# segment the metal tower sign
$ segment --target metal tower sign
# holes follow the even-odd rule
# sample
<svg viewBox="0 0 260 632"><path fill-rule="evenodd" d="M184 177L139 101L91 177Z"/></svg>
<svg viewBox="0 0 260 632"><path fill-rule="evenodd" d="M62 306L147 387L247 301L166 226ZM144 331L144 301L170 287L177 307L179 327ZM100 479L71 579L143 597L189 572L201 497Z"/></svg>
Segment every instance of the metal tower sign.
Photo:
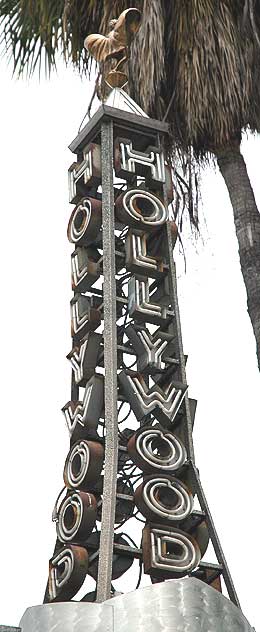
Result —
<svg viewBox="0 0 260 632"><path fill-rule="evenodd" d="M43 605L27 609L20 623L21 632L82 631L118 632L157 631L160 624L166 630L202 632L253 632L241 612L232 579L214 526L195 463L192 434L197 402L189 398L182 341L173 250L178 230L168 211L174 200L171 172L166 162L167 124L151 119L119 88L115 88L70 146L75 158L69 169L69 200L73 208L68 224L68 239L74 248L71 257L71 280L73 295L71 302L72 347L67 357L71 365L72 375L70 400L62 407L71 441L64 468L64 487L56 502L52 518L56 523L57 540L49 565L49 576ZM117 67L109 74L111 83L124 82L125 44L124 22L120 17L110 39L93 36L90 43L98 52L99 59L110 57L115 40ZM137 567L137 584L135 591L127 592L123 576L134 563ZM124 12L134 32L139 14ZM95 590L89 593L88 578L95 581ZM205 557L210 542L213 559ZM147 587L140 588L143 573ZM114 582L120 578L121 586L115 588ZM228 598L221 595L224 587Z"/></svg>
<svg viewBox="0 0 260 632"><path fill-rule="evenodd" d="M96 580L96 601L104 601L111 596L111 583L125 572L136 557L153 581L191 576L198 577L220 590L222 575L231 600L238 605L237 597L204 496L194 460L192 432L196 403L188 398L173 256L173 242L176 236L176 225L169 217L168 208L173 199L171 174L166 165L164 151L168 126L143 115L125 93L116 88L108 104L103 104L70 147L76 158L69 170L70 201L74 206L68 225L68 240L76 246L71 258L73 297L71 303L72 349L68 356L72 370L71 399L63 408L70 438L70 449L64 467L65 496L56 503L57 544L51 562L45 602L61 601L74 598L88 574ZM134 516L144 522L139 547L133 546L126 536L120 536L120 524L133 533ZM211 538L218 564L202 561ZM201 506L194 510L194 497Z"/></svg>
<svg viewBox="0 0 260 632"><path fill-rule="evenodd" d="M62 407L70 438L70 448L64 466L65 491L58 496L53 517L56 522L57 538L54 554L51 558L44 606L28 609L21 622L22 632L32 632L36 619L41 632L70 621L69 631L97 625L113 631L122 626L157 629L161 611L165 608L165 627L185 630L187 619L192 620L193 630L224 632L252 630L240 611L238 600L201 484L194 457L192 434L196 405L188 396L173 252L177 229L168 212L174 197L171 175L164 156L168 130L167 124L148 118L123 90L116 88L69 147L76 158L69 170L69 198L73 208L68 224L68 239L75 247L71 257L71 276L74 295L71 301L72 348L68 356L72 371L71 399ZM151 585L116 597L113 582L129 570L136 559L139 570L139 587L142 571ZM204 559L210 540L215 553L214 560ZM87 593L88 576L96 581L96 591ZM148 605L153 611L153 621L149 621ZM221 593L224 586L228 595L228 600ZM138 620L131 614L136 607ZM86 594L82 598L82 587L86 586ZM75 601L81 588L81 598ZM122 578L122 592L126 584Z"/></svg>

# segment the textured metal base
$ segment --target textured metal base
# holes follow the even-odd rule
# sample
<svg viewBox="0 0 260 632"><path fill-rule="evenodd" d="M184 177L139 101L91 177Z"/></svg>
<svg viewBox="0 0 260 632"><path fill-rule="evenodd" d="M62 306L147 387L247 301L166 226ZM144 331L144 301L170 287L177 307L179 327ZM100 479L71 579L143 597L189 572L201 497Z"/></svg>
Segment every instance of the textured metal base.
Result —
<svg viewBox="0 0 260 632"><path fill-rule="evenodd" d="M23 632L87 632L147 632L176 632L180 630L184 632L236 632L253 632L253 628L249 624L239 609L221 594L201 581L191 578L187 578L180 580L172 580L152 585L114 598L101 604L93 603L79 603L73 602L49 604L27 609L21 620L20 625Z"/></svg>

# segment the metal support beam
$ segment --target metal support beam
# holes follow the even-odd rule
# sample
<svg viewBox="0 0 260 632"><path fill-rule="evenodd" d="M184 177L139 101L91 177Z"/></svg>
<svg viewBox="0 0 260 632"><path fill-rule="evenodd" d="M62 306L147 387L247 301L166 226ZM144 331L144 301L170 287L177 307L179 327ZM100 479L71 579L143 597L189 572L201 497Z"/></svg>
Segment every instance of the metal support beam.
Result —
<svg viewBox="0 0 260 632"><path fill-rule="evenodd" d="M104 317L104 349L105 371L105 427L106 431L103 497L100 544L97 589L97 601L102 602L110 597L111 583L114 529L117 475L118 449L117 404L117 340L116 317L116 283L115 279L116 271L115 263L114 214L113 165L111 159L113 155L113 122L103 122L101 131L102 151L102 199L103 231Z"/></svg>
<svg viewBox="0 0 260 632"><path fill-rule="evenodd" d="M170 223L167 221L167 242L169 273L170 295L173 295L173 303L172 308L175 315L175 327L177 338L178 349L180 365L180 377L182 382L186 385L187 384L186 375L185 360L183 348L180 317L178 300L177 289L177 284L175 263L173 257L172 235L171 232ZM192 422L188 394L185 395L185 407L186 423L185 427L186 435L186 442L188 457L193 462L195 462L195 458L192 434ZM165 204L167 204L167 200L165 195Z"/></svg>
<svg viewBox="0 0 260 632"><path fill-rule="evenodd" d="M192 422L188 394L185 396L186 434L186 443L189 461L190 461L195 481L196 490L202 511L205 513L210 536L215 552L218 561L221 569L221 573L225 582L230 599L235 605L240 606L236 591L232 579L219 539L209 508L201 483L198 471L195 464L195 458L192 431ZM181 326L177 289L176 268L172 253L173 251L170 223L168 221L167 226L168 257L170 292L173 298L173 303L172 308L175 314L175 319L174 324L177 337L178 350L180 363L180 377L183 383L187 385L186 374L185 359L183 349ZM166 194L165 196L165 204L166 203Z"/></svg>
<svg viewBox="0 0 260 632"><path fill-rule="evenodd" d="M222 575L224 579L230 599L234 604L240 608L240 604L238 598L232 579L220 542L209 508L201 483L198 471L193 462L191 465L193 472L194 477L196 484L196 490L199 501L202 509L205 513L209 532L215 552L217 559L219 563L222 568Z"/></svg>

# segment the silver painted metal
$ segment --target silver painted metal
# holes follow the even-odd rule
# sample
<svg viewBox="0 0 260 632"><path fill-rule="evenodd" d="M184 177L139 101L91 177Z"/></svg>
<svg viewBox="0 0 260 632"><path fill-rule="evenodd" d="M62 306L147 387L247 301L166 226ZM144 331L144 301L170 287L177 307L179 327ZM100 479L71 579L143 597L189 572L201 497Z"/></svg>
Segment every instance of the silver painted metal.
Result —
<svg viewBox="0 0 260 632"><path fill-rule="evenodd" d="M237 607L216 590L210 587L205 583L193 578L186 578L158 583L126 594L117 596L102 604L90 603L78 603L72 602L51 604L29 608L25 612L19 624L22 632L87 632L142 632L202 632L255 632L246 619Z"/></svg>
<svg viewBox="0 0 260 632"><path fill-rule="evenodd" d="M55 603L32 607L26 610L21 620L20 625L22 632L113 632L113 609L107 605L91 603L63 602L65 603Z"/></svg>
<svg viewBox="0 0 260 632"><path fill-rule="evenodd" d="M105 376L105 424L106 434L102 513L97 589L97 601L101 602L110 597L112 566L117 477L118 449L117 400L117 362L116 293L115 241L114 237L115 231L113 176L113 122L102 122L101 135L102 157L102 204L103 226L103 264L104 284L103 288L104 304L104 354Z"/></svg>
<svg viewBox="0 0 260 632"><path fill-rule="evenodd" d="M253 630L239 609L220 593L206 584L194 578L186 578L181 580L172 580L156 584L115 598L112 603L115 614L115 632L159 632L208 632L253 632Z"/></svg>
<svg viewBox="0 0 260 632"><path fill-rule="evenodd" d="M185 360L183 352L175 270L172 253L177 234L176 222L168 221L168 203L173 197L166 174L161 133L167 132L160 125L151 130L151 121L144 118L143 127L147 128L141 143L137 138L143 116L115 112L110 106L102 106L103 115L90 123L91 133L77 144L77 162L70 167L71 202L78 203L71 216L68 228L68 239L77 246L72 256L72 288L75 294L71 302L73 350L69 355L73 370L71 401L63 409L71 436L71 450L66 462L65 477L67 495L56 512L58 537L64 548L75 539L90 548L90 574L97 579L97 602L103 602L111 598L111 578L119 577L111 562L118 554L117 545L125 551L127 561L131 563L135 557L143 559L145 572L153 578L182 577L189 573L208 581L207 573L199 574L198 566L209 542L208 522L212 540L231 600L238 602L195 467L192 434L192 416L187 391ZM119 398L124 406L127 400L141 425L133 437L126 427L125 442L131 436L128 446L134 462L148 475L139 487L117 488L118 436L117 400L117 342L121 343L118 358L121 369ZM150 523L143 528L142 549L135 549L114 537L114 525L133 513L133 500ZM88 476L90 459L88 441L98 442L98 425L100 417L105 420L102 442L105 446L103 498L96 503L89 490L102 495L102 453L96 469L99 480L96 487L88 488L92 481ZM118 234L115 230L113 168L116 174L128 180L131 188L118 194L115 205ZM161 434L159 440L140 434L155 417L160 422ZM65 582L72 569L73 556L68 554L64 563L60 561L58 579ZM96 538L93 551L85 538L94 525L96 517L102 520L101 531L90 536ZM126 370L123 353L136 355L137 372ZM162 466L170 466L179 478L170 478L167 469L158 471L155 455L163 458ZM127 313L135 319L130 328L129 343L124 341ZM104 347L100 347L100 335L92 333L101 323L104 319ZM196 491L204 512L191 512ZM92 287L101 273L104 277L103 291ZM123 478L127 448L124 444L125 453L120 463ZM96 363L100 369L104 365L105 376L94 373ZM163 326L154 335L149 323ZM175 422L178 439L169 430ZM77 595L68 584L69 599ZM120 510L115 513L116 498L121 502ZM145 179L143 190L139 185L139 175ZM128 298L121 288L128 282ZM122 327L120 319L129 300ZM79 397L79 387L85 387L84 397ZM185 462L185 468L178 474L178 465ZM98 139L99 147L87 143ZM102 199L97 187L102 181ZM161 437L164 425L168 438ZM59 541L54 554L59 556ZM126 240L127 226L132 227ZM119 563L120 575L124 571ZM96 165L91 159L97 156ZM220 590L220 580L216 587Z"/></svg>

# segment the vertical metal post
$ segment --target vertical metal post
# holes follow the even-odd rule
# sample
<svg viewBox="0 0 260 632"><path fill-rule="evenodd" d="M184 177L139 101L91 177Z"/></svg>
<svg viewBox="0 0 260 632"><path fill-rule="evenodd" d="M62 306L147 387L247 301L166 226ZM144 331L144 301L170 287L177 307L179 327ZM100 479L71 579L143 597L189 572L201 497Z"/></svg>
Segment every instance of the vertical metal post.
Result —
<svg viewBox="0 0 260 632"><path fill-rule="evenodd" d="M169 221L167 224L168 258L169 272L170 293L173 297L173 307L175 315L175 320L180 366L180 374L182 382L186 385L187 384L186 375L185 358L184 358L182 338L180 317L178 299L177 289L176 268L172 253L173 251L171 230ZM189 402L188 395L185 395L185 402L186 426L186 438L188 454L189 459L193 462L195 462L194 448L192 434L192 425ZM167 200L165 202L167 205Z"/></svg>
<svg viewBox="0 0 260 632"><path fill-rule="evenodd" d="M114 525L116 494L118 453L117 392L117 336L116 319L115 238L113 172L113 123L110 121L102 123L101 135L102 155L102 203L103 225L103 268L104 282L103 289L104 311L104 355L105 377L105 423L106 435L102 514L99 559L97 589L97 601L101 602L110 598L114 533Z"/></svg>

